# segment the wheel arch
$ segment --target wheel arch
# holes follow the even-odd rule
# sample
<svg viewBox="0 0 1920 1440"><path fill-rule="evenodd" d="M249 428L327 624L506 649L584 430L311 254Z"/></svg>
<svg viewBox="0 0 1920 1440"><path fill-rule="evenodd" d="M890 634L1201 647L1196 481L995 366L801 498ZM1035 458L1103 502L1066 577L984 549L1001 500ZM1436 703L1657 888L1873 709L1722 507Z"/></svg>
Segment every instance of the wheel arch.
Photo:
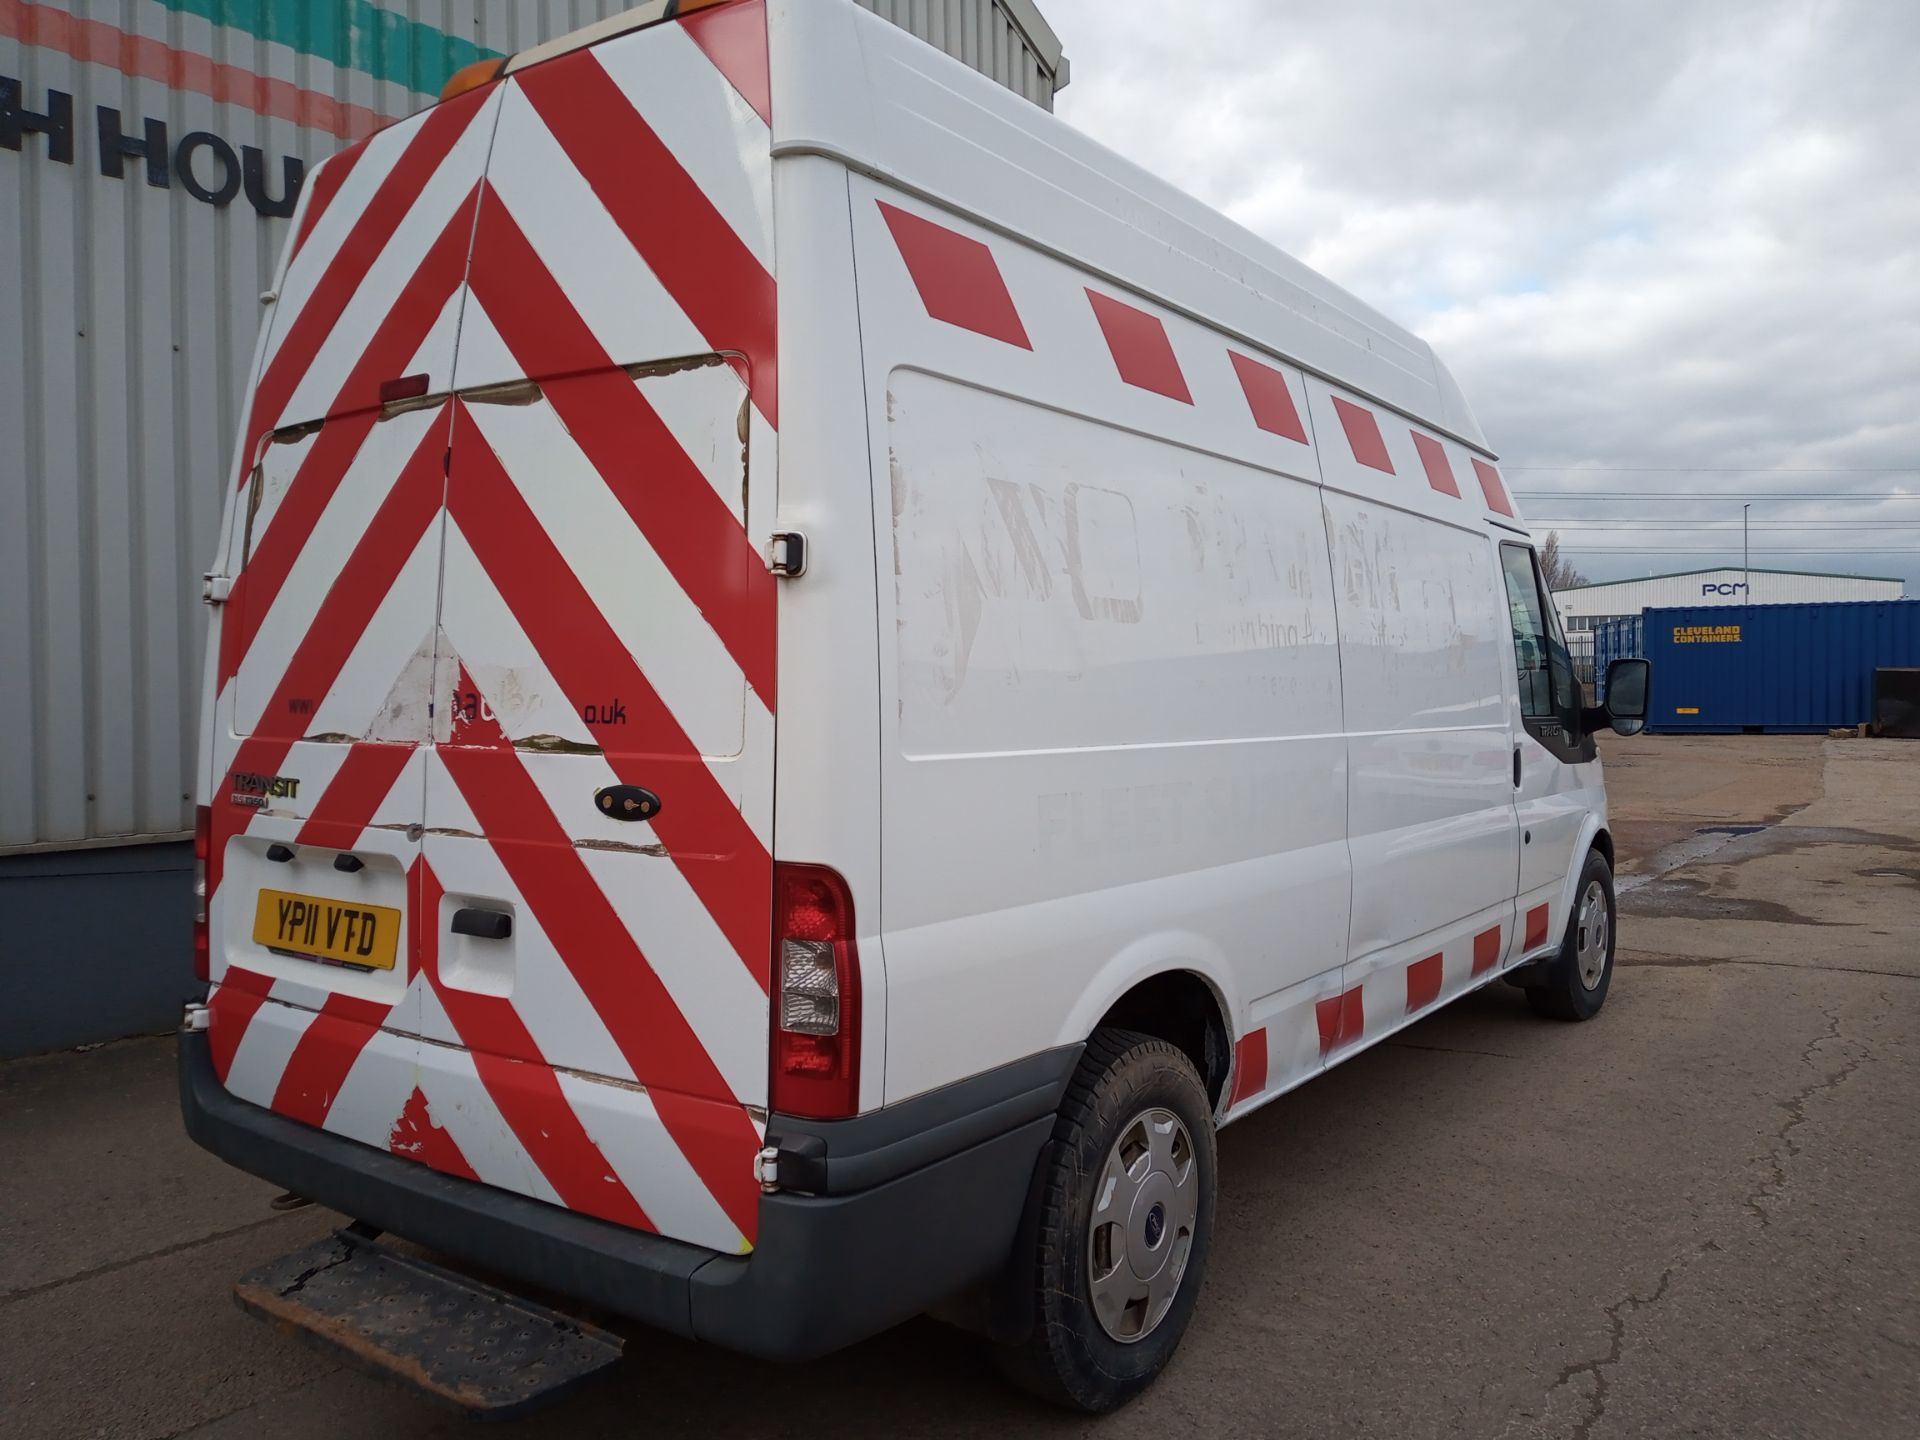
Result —
<svg viewBox="0 0 1920 1440"><path fill-rule="evenodd" d="M1232 1035L1227 1019L1228 1010L1218 988L1197 970L1166 969L1139 979L1110 1003L1089 1031L1110 1027L1143 1033L1165 1041L1180 1049L1194 1064L1211 1103L1218 1110L1231 1067Z"/></svg>
<svg viewBox="0 0 1920 1440"><path fill-rule="evenodd" d="M1614 845L1612 837L1602 817L1596 814L1588 817L1583 827L1580 840L1572 849L1569 866L1562 883L1561 904L1558 913L1564 917L1570 917L1588 854L1596 850L1606 859L1610 872L1614 866Z"/></svg>
<svg viewBox="0 0 1920 1440"><path fill-rule="evenodd" d="M1595 831L1591 838L1589 848L1596 849L1604 856L1610 869L1616 869L1614 842L1609 830L1603 825Z"/></svg>

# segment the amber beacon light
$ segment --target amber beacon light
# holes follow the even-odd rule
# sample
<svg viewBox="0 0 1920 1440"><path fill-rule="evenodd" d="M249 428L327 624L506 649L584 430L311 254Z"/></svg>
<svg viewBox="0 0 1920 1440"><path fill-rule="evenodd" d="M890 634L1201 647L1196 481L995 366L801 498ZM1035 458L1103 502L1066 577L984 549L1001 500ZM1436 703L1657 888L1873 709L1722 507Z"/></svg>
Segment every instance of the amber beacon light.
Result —
<svg viewBox="0 0 1920 1440"><path fill-rule="evenodd" d="M506 57L497 56L470 63L455 71L442 88L439 98L443 101L449 100L459 95L484 86L498 77L506 63Z"/></svg>

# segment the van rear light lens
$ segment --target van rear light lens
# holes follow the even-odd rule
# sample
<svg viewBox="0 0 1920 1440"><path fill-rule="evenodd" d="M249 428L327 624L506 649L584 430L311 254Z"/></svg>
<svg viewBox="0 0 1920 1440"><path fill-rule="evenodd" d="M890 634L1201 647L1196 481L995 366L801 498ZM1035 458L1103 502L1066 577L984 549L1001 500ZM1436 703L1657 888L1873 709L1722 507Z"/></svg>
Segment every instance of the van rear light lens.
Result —
<svg viewBox="0 0 1920 1440"><path fill-rule="evenodd" d="M211 812L209 807L201 806L196 809L194 839L194 887L195 909L193 938L194 972L197 980L210 981L210 938L208 914L209 897L208 892L209 859L211 848Z"/></svg>
<svg viewBox="0 0 1920 1440"><path fill-rule="evenodd" d="M836 1035L839 1030L839 986L835 966L834 948L831 943L788 938L782 944L781 1027L791 1032L814 1035Z"/></svg>
<svg viewBox="0 0 1920 1440"><path fill-rule="evenodd" d="M824 866L780 863L775 865L774 979L771 1108L778 1112L804 1118L841 1118L858 1110L859 974L852 899L844 879Z"/></svg>

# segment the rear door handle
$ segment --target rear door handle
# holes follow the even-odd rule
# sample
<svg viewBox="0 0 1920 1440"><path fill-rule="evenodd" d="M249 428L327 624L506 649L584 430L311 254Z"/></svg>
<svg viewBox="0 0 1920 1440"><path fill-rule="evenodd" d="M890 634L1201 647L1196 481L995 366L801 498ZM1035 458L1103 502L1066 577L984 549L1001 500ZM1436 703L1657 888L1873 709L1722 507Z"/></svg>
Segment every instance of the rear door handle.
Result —
<svg viewBox="0 0 1920 1440"><path fill-rule="evenodd" d="M470 907L456 910L451 923L452 933L477 938L499 940L510 938L512 931L512 917L508 913Z"/></svg>
<svg viewBox="0 0 1920 1440"><path fill-rule="evenodd" d="M1522 765L1520 748L1517 744L1513 750L1513 782L1515 789L1519 788L1522 782Z"/></svg>

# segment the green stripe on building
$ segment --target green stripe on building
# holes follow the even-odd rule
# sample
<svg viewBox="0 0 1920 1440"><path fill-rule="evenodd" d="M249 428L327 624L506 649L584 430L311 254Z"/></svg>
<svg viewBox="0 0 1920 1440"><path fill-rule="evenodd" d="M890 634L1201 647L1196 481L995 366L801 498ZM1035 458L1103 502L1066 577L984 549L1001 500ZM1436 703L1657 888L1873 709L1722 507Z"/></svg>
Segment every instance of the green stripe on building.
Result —
<svg viewBox="0 0 1920 1440"><path fill-rule="evenodd" d="M474 61L500 53L385 9L367 0L154 0L169 11L197 16L215 25L231 28L378 79L397 83L416 93L436 95L453 72Z"/></svg>

